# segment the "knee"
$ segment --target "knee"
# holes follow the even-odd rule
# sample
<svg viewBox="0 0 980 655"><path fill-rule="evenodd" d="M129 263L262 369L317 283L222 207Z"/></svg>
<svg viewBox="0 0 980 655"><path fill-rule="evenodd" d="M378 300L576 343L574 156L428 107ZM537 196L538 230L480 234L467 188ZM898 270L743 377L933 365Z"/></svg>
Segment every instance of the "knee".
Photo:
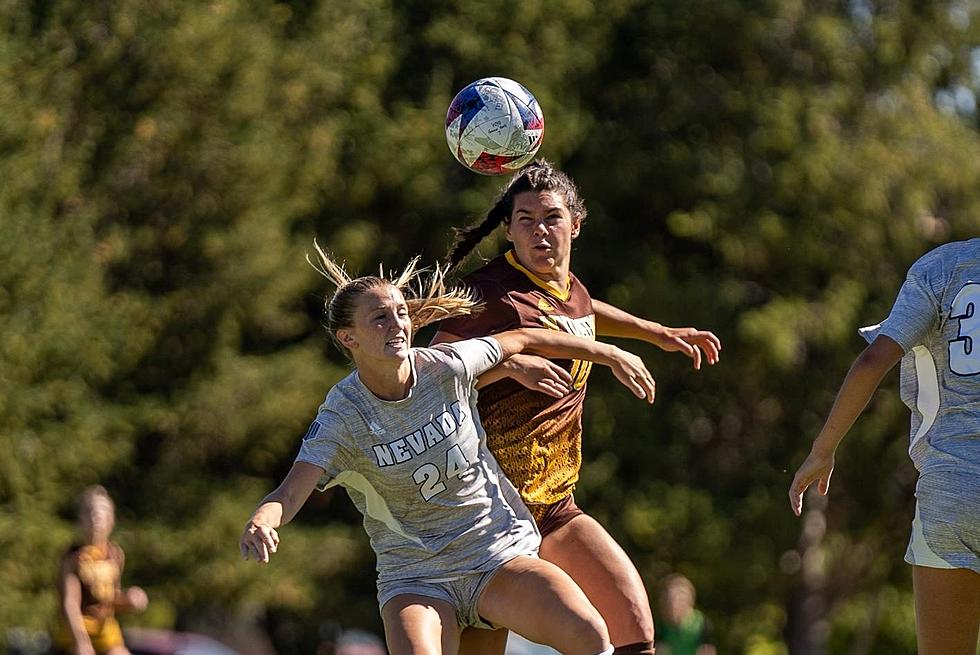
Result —
<svg viewBox="0 0 980 655"><path fill-rule="evenodd" d="M644 593L630 599L628 608L623 614L625 621L617 624L623 627L617 631L621 641L654 643L655 637L655 625L652 611L647 597Z"/></svg>
<svg viewBox="0 0 980 655"><path fill-rule="evenodd" d="M568 633L569 642L575 648L591 654L603 652L611 647L611 643L607 627L600 614L594 608L584 616L583 616Z"/></svg>
<svg viewBox="0 0 980 655"><path fill-rule="evenodd" d="M646 611L637 616L636 627L636 641L643 642L647 642L652 645L655 640L655 628L653 618L648 606Z"/></svg>

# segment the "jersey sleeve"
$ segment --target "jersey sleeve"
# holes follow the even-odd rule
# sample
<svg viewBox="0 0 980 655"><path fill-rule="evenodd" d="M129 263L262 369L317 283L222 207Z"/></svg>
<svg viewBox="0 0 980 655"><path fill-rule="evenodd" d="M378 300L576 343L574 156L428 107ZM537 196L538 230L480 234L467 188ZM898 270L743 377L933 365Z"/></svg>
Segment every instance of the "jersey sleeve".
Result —
<svg viewBox="0 0 980 655"><path fill-rule="evenodd" d="M433 348L450 357L450 366L456 369L456 374L467 380L470 384L474 384L477 377L486 371L500 363L503 355L501 347L498 341L491 337L483 337L450 343L439 344Z"/></svg>
<svg viewBox="0 0 980 655"><path fill-rule="evenodd" d="M925 341L929 334L935 327L940 315L938 300L933 293L923 273L913 266L900 290L889 316L883 321L875 335L880 334L890 337L906 352Z"/></svg>
<svg viewBox="0 0 980 655"><path fill-rule="evenodd" d="M519 327L520 319L518 312L504 290L500 285L487 282L471 282L467 284L483 304L482 310L474 315L455 317L441 321L438 326L439 331L465 339L484 336L498 332Z"/></svg>
<svg viewBox="0 0 980 655"><path fill-rule="evenodd" d="M323 489L328 482L347 469L347 451L344 446L350 439L349 430L339 413L321 409L305 434L295 461L312 464L323 469L324 473L317 487Z"/></svg>

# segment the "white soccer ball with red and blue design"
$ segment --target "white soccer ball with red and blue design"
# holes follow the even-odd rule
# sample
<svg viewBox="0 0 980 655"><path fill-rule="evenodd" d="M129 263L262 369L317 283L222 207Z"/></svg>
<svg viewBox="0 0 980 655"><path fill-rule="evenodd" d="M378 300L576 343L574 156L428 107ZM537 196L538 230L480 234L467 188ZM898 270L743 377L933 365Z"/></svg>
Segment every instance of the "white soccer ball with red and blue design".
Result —
<svg viewBox="0 0 980 655"><path fill-rule="evenodd" d="M544 116L534 96L522 85L510 79L499 77L491 77L477 80L463 88L455 97L450 105L446 119L446 136L449 147L458 161L472 171L487 175L509 174L518 170L530 162L538 151L544 137Z"/></svg>

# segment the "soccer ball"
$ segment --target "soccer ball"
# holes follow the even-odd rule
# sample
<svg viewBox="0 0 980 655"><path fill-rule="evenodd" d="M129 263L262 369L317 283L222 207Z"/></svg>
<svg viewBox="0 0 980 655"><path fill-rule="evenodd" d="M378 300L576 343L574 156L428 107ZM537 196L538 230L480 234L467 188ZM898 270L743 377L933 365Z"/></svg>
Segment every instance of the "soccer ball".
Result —
<svg viewBox="0 0 980 655"><path fill-rule="evenodd" d="M463 88L455 97L450 105L446 119L446 136L449 147L458 161L472 171L487 175L507 174L518 170L531 161L542 143L544 132L544 118L536 99L524 86L510 79L499 77L491 77L477 80Z"/></svg>

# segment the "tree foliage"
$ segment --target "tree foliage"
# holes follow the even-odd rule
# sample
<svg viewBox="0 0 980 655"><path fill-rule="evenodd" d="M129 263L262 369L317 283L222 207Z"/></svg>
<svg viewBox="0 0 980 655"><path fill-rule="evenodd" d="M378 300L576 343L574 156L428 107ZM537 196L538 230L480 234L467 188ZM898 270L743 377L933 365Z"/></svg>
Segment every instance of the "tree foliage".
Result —
<svg viewBox="0 0 980 655"><path fill-rule="evenodd" d="M372 559L353 511L341 495L317 496L285 532L283 548L270 569L238 562L237 534L253 506L283 475L324 392L348 370L320 329L322 303L331 291L303 260L314 236L356 272L403 264L415 252L434 262L447 249L451 230L484 214L501 180L476 177L458 166L443 146L443 112L457 89L481 75L517 78L536 94L547 116L544 156L560 163L582 187L591 213L574 253L574 268L596 296L663 323L711 328L725 341L722 364L695 374L683 358L636 345L658 377L659 399L653 410L633 401L600 371L594 375L586 411L586 464L578 491L580 503L607 525L634 558L653 595L663 574L681 570L697 582L700 603L716 624L723 652L867 652L914 652L908 622L910 575L900 562L911 516L914 473L906 458L907 418L891 377L843 447L830 498L802 522L790 514L784 492L860 343L855 329L884 318L909 264L934 244L980 232L980 169L973 97L978 18L967 3L608 0L282 2L238 0L92 3L56 0L0 4L0 446L0 567L7 592L0 599L0 624L41 628L54 613L56 559L71 539L75 496L86 483L106 483L119 505L119 539L129 552L127 578L149 587L153 604L144 621L161 625L289 612L312 630L322 620L377 627ZM817 599L823 611L810 617L804 599Z"/></svg>

